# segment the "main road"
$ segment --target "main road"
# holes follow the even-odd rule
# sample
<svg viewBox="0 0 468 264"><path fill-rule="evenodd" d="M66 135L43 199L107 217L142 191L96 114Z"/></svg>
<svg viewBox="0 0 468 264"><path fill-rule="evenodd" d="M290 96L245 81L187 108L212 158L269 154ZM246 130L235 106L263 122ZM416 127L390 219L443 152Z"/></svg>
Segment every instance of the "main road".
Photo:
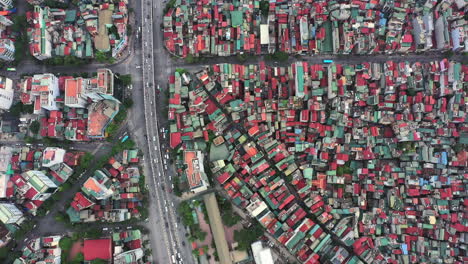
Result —
<svg viewBox="0 0 468 264"><path fill-rule="evenodd" d="M132 115L136 118L144 116L144 127L142 132L136 131L141 129L141 123L133 123L136 141L145 153L145 171L150 194L149 215L147 226L151 231L150 235L155 263L194 263L190 248L185 236L186 232L177 215L178 199L172 193L172 177L174 173L169 165L166 137L160 132L162 128L167 129L167 125L161 122L165 118L161 116L163 107L159 98L159 89L166 89L168 76L172 68L167 66L172 62L164 50L163 44L162 33L159 26L162 21L162 11L164 7L162 1L143 0L141 4L141 29L139 28L141 39L137 39L136 44L142 47L140 56L141 60L142 79L139 83L143 89L139 91L134 91L133 96L136 100Z"/></svg>

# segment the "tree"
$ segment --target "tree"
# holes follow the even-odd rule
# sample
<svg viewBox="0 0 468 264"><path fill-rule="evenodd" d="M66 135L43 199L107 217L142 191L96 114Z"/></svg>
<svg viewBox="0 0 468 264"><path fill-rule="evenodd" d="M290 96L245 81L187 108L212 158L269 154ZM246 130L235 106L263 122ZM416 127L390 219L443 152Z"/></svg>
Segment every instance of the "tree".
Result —
<svg viewBox="0 0 468 264"><path fill-rule="evenodd" d="M94 227L95 228L89 228L85 233L85 237L87 238L96 239L101 237L102 235L102 230L98 228Z"/></svg>
<svg viewBox="0 0 468 264"><path fill-rule="evenodd" d="M120 80L124 86L128 86L132 84L132 78L131 74L128 74L124 75L120 75L119 80L120 78Z"/></svg>
<svg viewBox="0 0 468 264"><path fill-rule="evenodd" d="M126 32L128 36L131 36L132 34L132 30L133 32L132 27L129 23L127 26L127 32Z"/></svg>
<svg viewBox="0 0 468 264"><path fill-rule="evenodd" d="M353 172L353 170L347 165L342 165L344 166L339 166L337 169L336 175L341 176L347 174L352 174Z"/></svg>
<svg viewBox="0 0 468 264"><path fill-rule="evenodd" d="M273 56L272 54L273 59L283 62L287 61L289 57L289 56L286 52L280 51L276 51L278 52L273 53Z"/></svg>
<svg viewBox="0 0 468 264"><path fill-rule="evenodd" d="M106 53L101 51L97 51L95 55L96 62L97 61L101 63L107 63L109 59L107 54Z"/></svg>
<svg viewBox="0 0 468 264"><path fill-rule="evenodd" d="M190 64L195 63L198 61L198 58L194 57L192 54L188 54L185 58L186 63Z"/></svg>
<svg viewBox="0 0 468 264"><path fill-rule="evenodd" d="M55 217L54 216L55 221L62 223L66 222L67 221L67 217L62 213L59 212Z"/></svg>
<svg viewBox="0 0 468 264"><path fill-rule="evenodd" d="M73 244L73 240L69 237L62 237L59 242L59 246L62 250L69 251L71 248Z"/></svg>
<svg viewBox="0 0 468 264"><path fill-rule="evenodd" d="M38 134L38 133L40 129L40 124L37 120L33 120L35 121L32 121L29 127L30 131L34 134Z"/></svg>
<svg viewBox="0 0 468 264"><path fill-rule="evenodd" d="M224 212L223 212L221 216L222 218L223 223L228 226L231 227L237 224L241 219L238 215L231 212L230 213Z"/></svg>
<svg viewBox="0 0 468 264"><path fill-rule="evenodd" d="M0 260L3 260L7 258L9 254L9 248L7 247L4 247L0 248Z"/></svg>
<svg viewBox="0 0 468 264"><path fill-rule="evenodd" d="M259 237L263 235L263 230L260 225L256 222L251 228L247 229L236 230L234 233L234 238L238 243L238 250L247 250L253 242L257 241Z"/></svg>
<svg viewBox="0 0 468 264"><path fill-rule="evenodd" d="M82 168L88 168L92 160L94 160L94 156L91 153L87 152L85 154L80 157L79 166Z"/></svg>
<svg viewBox="0 0 468 264"><path fill-rule="evenodd" d="M462 151L467 149L468 147L468 145L460 143L455 144L453 147L452 147L455 152L458 153Z"/></svg>
<svg viewBox="0 0 468 264"><path fill-rule="evenodd" d="M108 29L108 33L111 34L112 34L117 38L115 39L120 39L120 37L118 33L118 31L115 25L113 25Z"/></svg>
<svg viewBox="0 0 468 264"><path fill-rule="evenodd" d="M262 15L264 16L268 16L269 10L269 1L265 0L261 0L263 1L260 1L260 10Z"/></svg>
<svg viewBox="0 0 468 264"><path fill-rule="evenodd" d="M95 259L91 261L91 264L107 264L107 262L105 260L101 259Z"/></svg>
<svg viewBox="0 0 468 264"><path fill-rule="evenodd" d="M242 63L246 62L249 56L249 55L245 53L243 54L237 54L237 56L236 56L238 60Z"/></svg>
<svg viewBox="0 0 468 264"><path fill-rule="evenodd" d="M82 254L81 252L77 254L74 258L72 262L72 264L80 264L84 261L84 257L83 252Z"/></svg>
<svg viewBox="0 0 468 264"><path fill-rule="evenodd" d="M127 98L123 101L123 105L127 108L131 108L133 105L133 100L131 98Z"/></svg>
<svg viewBox="0 0 468 264"><path fill-rule="evenodd" d="M193 219L192 213L192 209L190 206L189 202L185 201L183 201L179 206L178 211L182 218L182 221L185 226L193 226L195 223Z"/></svg>

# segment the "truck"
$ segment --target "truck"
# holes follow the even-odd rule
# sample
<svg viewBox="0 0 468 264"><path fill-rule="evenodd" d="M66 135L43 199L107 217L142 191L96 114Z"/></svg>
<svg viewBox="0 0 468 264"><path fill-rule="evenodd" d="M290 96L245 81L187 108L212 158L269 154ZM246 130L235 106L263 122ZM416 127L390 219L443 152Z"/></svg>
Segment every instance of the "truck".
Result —
<svg viewBox="0 0 468 264"><path fill-rule="evenodd" d="M333 60L332 60L327 59L323 60L323 63L329 64L333 63Z"/></svg>

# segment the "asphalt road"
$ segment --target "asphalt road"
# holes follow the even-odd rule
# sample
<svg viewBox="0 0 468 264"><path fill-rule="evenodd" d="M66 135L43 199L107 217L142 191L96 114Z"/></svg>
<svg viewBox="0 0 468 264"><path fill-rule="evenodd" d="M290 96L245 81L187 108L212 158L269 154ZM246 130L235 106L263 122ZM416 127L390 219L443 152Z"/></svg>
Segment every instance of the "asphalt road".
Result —
<svg viewBox="0 0 468 264"><path fill-rule="evenodd" d="M156 89L167 89L167 79L172 70L171 60L165 51L163 46L162 33L159 26L162 21L162 10L165 6L161 1L155 2L146 0L141 2L141 16L136 15L142 19L140 38L135 43L141 43L141 52L138 57L141 63L138 68L141 72L141 79L135 80L134 87L138 87L132 93L134 100L134 106L132 110L133 119L130 124L136 132L134 137L137 143L145 153L145 173L150 191L150 201L149 216L147 227L152 231L150 235L153 251L153 256L157 263L173 263L176 258L178 263L194 263L188 241L186 240L184 227L178 220L176 211L179 199L172 194L172 178L175 174L170 165L167 156L167 140L159 130L167 127L161 112L163 100Z"/></svg>

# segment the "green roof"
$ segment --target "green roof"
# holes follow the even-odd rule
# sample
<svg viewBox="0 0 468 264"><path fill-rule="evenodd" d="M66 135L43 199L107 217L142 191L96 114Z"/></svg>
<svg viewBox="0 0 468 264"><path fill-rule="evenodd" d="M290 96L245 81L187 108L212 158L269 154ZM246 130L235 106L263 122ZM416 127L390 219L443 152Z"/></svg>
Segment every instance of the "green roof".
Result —
<svg viewBox="0 0 468 264"><path fill-rule="evenodd" d="M240 11L231 11L231 23L233 27L241 26L243 18L242 17L242 12Z"/></svg>

